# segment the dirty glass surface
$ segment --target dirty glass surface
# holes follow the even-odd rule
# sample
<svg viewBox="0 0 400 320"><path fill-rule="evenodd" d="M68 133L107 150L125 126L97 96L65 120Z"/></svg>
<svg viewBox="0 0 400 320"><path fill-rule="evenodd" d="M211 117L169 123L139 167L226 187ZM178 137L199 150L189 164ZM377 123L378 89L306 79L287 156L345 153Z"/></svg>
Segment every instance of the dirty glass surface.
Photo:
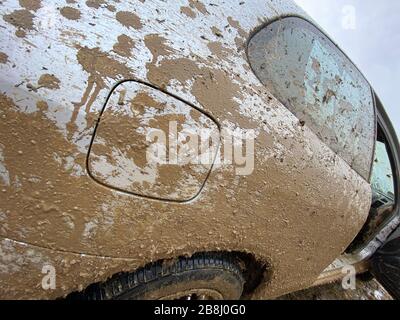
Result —
<svg viewBox="0 0 400 320"><path fill-rule="evenodd" d="M375 115L372 92L368 83L357 69L341 51L315 27L303 19L290 17L272 23L254 35L249 43L248 52L248 58L253 70L262 83L293 113L299 118L301 124L308 126L324 142L366 180L369 179L373 154L375 138Z"/></svg>
<svg viewBox="0 0 400 320"><path fill-rule="evenodd" d="M381 142L377 142L376 145L371 182L372 189L376 192L379 192L384 195L394 200L394 179L392 170L389 156L385 144Z"/></svg>

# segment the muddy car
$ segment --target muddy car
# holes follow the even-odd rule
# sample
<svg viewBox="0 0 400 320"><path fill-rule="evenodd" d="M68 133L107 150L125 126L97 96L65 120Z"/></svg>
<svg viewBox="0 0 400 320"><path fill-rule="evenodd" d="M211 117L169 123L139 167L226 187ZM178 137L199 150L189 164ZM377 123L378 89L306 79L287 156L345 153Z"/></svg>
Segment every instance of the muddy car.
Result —
<svg viewBox="0 0 400 320"><path fill-rule="evenodd" d="M53 299L62 297L92 299L268 299L344 277L348 271L363 272L370 268L369 261L399 225L399 145L393 128L377 95L355 65L304 11L289 0L207 1L185 0L90 1L4 0L0 12L0 299ZM376 263L380 265L393 255L389 255Z"/></svg>

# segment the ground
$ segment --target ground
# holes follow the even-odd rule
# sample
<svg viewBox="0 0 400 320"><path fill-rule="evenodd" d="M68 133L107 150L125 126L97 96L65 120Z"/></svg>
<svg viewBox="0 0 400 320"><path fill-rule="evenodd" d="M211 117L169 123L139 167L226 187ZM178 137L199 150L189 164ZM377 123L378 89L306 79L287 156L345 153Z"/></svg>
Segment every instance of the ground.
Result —
<svg viewBox="0 0 400 320"><path fill-rule="evenodd" d="M290 294L280 298L277 300L393 300L389 293L374 279L366 282L358 279L356 283L356 290L344 290L340 282L328 285L318 287L295 293Z"/></svg>

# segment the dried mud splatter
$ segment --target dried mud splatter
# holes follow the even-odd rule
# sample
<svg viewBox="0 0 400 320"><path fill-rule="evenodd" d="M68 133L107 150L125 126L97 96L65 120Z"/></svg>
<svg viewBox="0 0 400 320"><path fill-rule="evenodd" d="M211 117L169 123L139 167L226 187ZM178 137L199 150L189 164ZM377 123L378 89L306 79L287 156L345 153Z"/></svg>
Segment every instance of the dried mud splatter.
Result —
<svg viewBox="0 0 400 320"><path fill-rule="evenodd" d="M167 40L159 35L157 34L151 34L146 36L144 42L145 40L146 47L151 51L153 58L151 64L155 64L160 56L167 56L172 53L173 53L173 50L166 44Z"/></svg>
<svg viewBox="0 0 400 320"><path fill-rule="evenodd" d="M85 2L88 7L96 8L94 9L99 9L102 5L106 4L106 1L104 0L89 0Z"/></svg>
<svg viewBox="0 0 400 320"><path fill-rule="evenodd" d="M20 6L28 10L36 11L41 8L41 1L39 0L19 0L19 2Z"/></svg>
<svg viewBox="0 0 400 320"><path fill-rule="evenodd" d="M67 7L63 7L60 11L61 15L66 18L70 20L76 20L80 19L81 13L78 9L71 7L65 6Z"/></svg>
<svg viewBox="0 0 400 320"><path fill-rule="evenodd" d="M223 37L223 35L221 31L221 29L220 31L217 27L213 26L212 28L211 26L211 30L214 35L221 38Z"/></svg>
<svg viewBox="0 0 400 320"><path fill-rule="evenodd" d="M42 100L38 101L37 100L36 106L38 109L39 110L42 112L44 112L48 110L48 106L47 102L46 102Z"/></svg>
<svg viewBox="0 0 400 320"><path fill-rule="evenodd" d="M185 15L193 19L196 18L196 13L189 7L182 6L180 9L180 12Z"/></svg>
<svg viewBox="0 0 400 320"><path fill-rule="evenodd" d="M213 42L209 42L207 45L212 54L220 59L229 59L229 57L233 57L234 56L234 52L231 48L223 46L224 45L220 42L217 41Z"/></svg>
<svg viewBox="0 0 400 320"><path fill-rule="evenodd" d="M142 28L142 24L140 19L135 13L126 11L119 11L118 13L117 11L116 17L117 21L121 23L124 26L128 28L132 27L133 28L138 30Z"/></svg>
<svg viewBox="0 0 400 320"><path fill-rule="evenodd" d="M241 99L242 97L240 85L234 83L228 75L223 71L210 67L199 67L198 62L207 62L205 61L194 61L187 58L169 58L168 56L174 52L167 44L166 40L160 36L155 34L145 37L145 43L147 47L151 52L153 56L153 61L147 64L148 73L147 76L150 82L159 86L163 87L167 86L172 79L177 80L183 84L189 80L194 80L192 93L200 103L206 107L212 106L220 108L222 110L231 109L232 105L237 106L237 103L232 99L235 97ZM220 55L224 54L223 48L216 47L211 43L210 45L214 53ZM164 59L157 65L156 63L161 55Z"/></svg>
<svg viewBox="0 0 400 320"><path fill-rule="evenodd" d="M118 42L114 44L113 49L114 52L121 56L126 57L130 57L131 55L131 51L134 47L135 44L133 40L128 36L124 34L118 36Z"/></svg>
<svg viewBox="0 0 400 320"><path fill-rule="evenodd" d="M51 74L44 74L39 78L38 83L39 87L42 87L54 90L55 89L59 89L60 87L60 80L53 75Z"/></svg>
<svg viewBox="0 0 400 320"><path fill-rule="evenodd" d="M25 37L27 31L32 30L34 26L33 21L34 16L30 11L25 9L20 9L22 10L17 10L9 14L3 16L3 19L17 28L16 35L19 37Z"/></svg>
<svg viewBox="0 0 400 320"><path fill-rule="evenodd" d="M201 2L197 0L189 0L189 4L191 8L195 9L199 12L205 15L210 13L208 12L205 5Z"/></svg>
<svg viewBox="0 0 400 320"><path fill-rule="evenodd" d="M227 19L230 26L236 29L239 35L240 36L235 37L235 43L239 51L242 50L243 50L243 55L244 53L246 39L248 36L247 32L241 27L239 21L236 20L231 17L227 17L229 18Z"/></svg>
<svg viewBox="0 0 400 320"><path fill-rule="evenodd" d="M247 32L241 27L239 21L236 20L231 17L228 17L227 19L230 26L236 29L238 33L241 37L245 37L247 36Z"/></svg>
<svg viewBox="0 0 400 320"><path fill-rule="evenodd" d="M8 55L2 52L0 52L0 64L6 64L8 61Z"/></svg>
<svg viewBox="0 0 400 320"><path fill-rule="evenodd" d="M108 5L106 6L107 10L109 10L111 12L115 12L116 11L116 7L113 5Z"/></svg>
<svg viewBox="0 0 400 320"><path fill-rule="evenodd" d="M116 81L118 76L121 76L125 78L129 78L131 74L131 70L125 65L111 58L108 54L103 52L98 48L78 47L77 59L83 70L90 74L89 76L87 85L80 102L74 103L74 111L69 126L70 132L75 131L75 125L74 123L77 117L80 107L86 105L85 111L88 112L95 101L98 95L103 88L107 87L105 80L107 78L111 78Z"/></svg>

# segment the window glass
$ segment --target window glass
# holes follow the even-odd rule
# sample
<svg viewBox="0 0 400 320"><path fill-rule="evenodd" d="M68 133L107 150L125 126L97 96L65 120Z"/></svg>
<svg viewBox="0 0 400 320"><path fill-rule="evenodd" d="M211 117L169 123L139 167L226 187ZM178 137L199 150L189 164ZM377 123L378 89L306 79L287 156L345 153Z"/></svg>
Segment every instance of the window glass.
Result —
<svg viewBox="0 0 400 320"><path fill-rule="evenodd" d="M388 199L394 204L394 179L393 175L389 156L387 151L386 146L383 142L376 142L376 148L374 160L372 173L371 182L372 189L374 193L378 193L382 196L384 196Z"/></svg>
<svg viewBox="0 0 400 320"><path fill-rule="evenodd" d="M257 33L249 42L248 55L252 68L262 83L292 112L311 129L334 151L365 179L369 179L375 139L375 116L372 92L368 83L357 69L341 51L315 27L303 19L290 17L272 23Z"/></svg>

